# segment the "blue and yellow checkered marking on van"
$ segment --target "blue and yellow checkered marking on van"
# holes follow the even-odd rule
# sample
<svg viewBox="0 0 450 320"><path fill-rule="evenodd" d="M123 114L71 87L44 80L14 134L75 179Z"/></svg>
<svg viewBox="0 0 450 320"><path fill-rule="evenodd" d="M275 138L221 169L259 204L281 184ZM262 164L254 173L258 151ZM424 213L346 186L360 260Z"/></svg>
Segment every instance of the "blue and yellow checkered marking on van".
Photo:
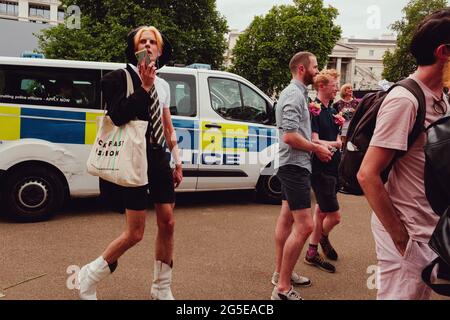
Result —
<svg viewBox="0 0 450 320"><path fill-rule="evenodd" d="M98 118L104 114L100 112L88 112L70 111L55 109L33 108L14 106L0 106L0 140L10 141L28 138L40 139L55 143L87 145L93 145L98 128ZM236 124L223 124L218 140L212 143L217 149L226 152L260 152L277 142L276 129ZM172 118L173 124L177 134L180 149L199 150L199 135L203 133L202 142L202 150L211 145L211 138L214 132L210 132L204 136L205 126L208 122L202 122L201 128L197 119L182 119Z"/></svg>
<svg viewBox="0 0 450 320"><path fill-rule="evenodd" d="M29 138L40 139L55 143L74 144L93 144L97 130L97 118L103 114L101 113L69 111L54 109L30 108L22 107L0 106L0 140L10 141Z"/></svg>
<svg viewBox="0 0 450 320"><path fill-rule="evenodd" d="M20 117L21 110L20 107L15 107L1 106L0 104L0 140L16 140L20 139L21 118Z"/></svg>
<svg viewBox="0 0 450 320"><path fill-rule="evenodd" d="M203 152L222 152L226 153L247 152L261 152L277 142L277 133L275 128L261 127L253 125L226 123L221 123L219 125L210 121L206 121L202 123L202 143L201 147ZM209 125L214 124L215 126L209 128Z"/></svg>
<svg viewBox="0 0 450 320"><path fill-rule="evenodd" d="M94 143L98 127L98 118L102 116L103 112L89 112L69 111L56 109L30 108L15 106L4 106L0 105L0 140L10 141L28 138L40 139L55 143L90 145ZM185 149L198 150L199 132L198 133L199 125L197 120L173 119L173 124L176 130L180 145L178 146Z"/></svg>

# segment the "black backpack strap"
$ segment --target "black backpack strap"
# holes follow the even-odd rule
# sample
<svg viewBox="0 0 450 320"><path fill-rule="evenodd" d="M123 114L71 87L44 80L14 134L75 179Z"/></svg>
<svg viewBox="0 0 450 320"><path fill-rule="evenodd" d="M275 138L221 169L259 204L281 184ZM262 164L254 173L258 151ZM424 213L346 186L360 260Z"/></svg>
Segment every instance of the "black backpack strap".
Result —
<svg viewBox="0 0 450 320"><path fill-rule="evenodd" d="M426 285L432 289L435 292L441 295L448 296L450 296L450 284L435 284L431 283L431 277L433 270L434 269L436 265L443 263L442 259L438 257L422 271L422 279Z"/></svg>
<svg viewBox="0 0 450 320"><path fill-rule="evenodd" d="M421 133L425 131L426 104L425 94L417 82L410 78L408 78L398 82L398 85L403 87L409 91L414 95L418 102L418 107L416 119L413 129L408 138L408 150L417 139Z"/></svg>

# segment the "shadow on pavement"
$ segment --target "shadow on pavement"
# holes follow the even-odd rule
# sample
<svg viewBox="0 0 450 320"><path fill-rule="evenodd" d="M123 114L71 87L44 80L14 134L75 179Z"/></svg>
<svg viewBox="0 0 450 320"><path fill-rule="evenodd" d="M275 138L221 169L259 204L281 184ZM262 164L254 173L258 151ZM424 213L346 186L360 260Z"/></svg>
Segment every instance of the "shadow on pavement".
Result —
<svg viewBox="0 0 450 320"><path fill-rule="evenodd" d="M256 203L256 199L254 191L250 190L236 190L231 191L222 191L200 192L185 192L176 194L176 207L181 208L193 208L207 205L209 206L238 205L236 204ZM92 198L86 198L72 199L68 201L62 213L90 211L109 211L103 204L99 197L94 197Z"/></svg>

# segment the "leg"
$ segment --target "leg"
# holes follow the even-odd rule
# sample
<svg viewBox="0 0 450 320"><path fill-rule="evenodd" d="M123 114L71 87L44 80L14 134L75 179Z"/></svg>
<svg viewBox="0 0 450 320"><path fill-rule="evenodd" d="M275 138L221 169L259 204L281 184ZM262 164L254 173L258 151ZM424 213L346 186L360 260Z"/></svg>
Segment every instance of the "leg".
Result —
<svg viewBox="0 0 450 320"><path fill-rule="evenodd" d="M272 284L276 285L272 293L271 300L301 300L300 295L291 287L291 283L302 286L311 286L311 281L292 272L305 242L312 231L313 224L311 214L310 174L307 169L289 165L280 167L277 175L282 183L283 201L280 216L277 222L276 233L276 268L279 273L275 272L272 277Z"/></svg>
<svg viewBox="0 0 450 320"><path fill-rule="evenodd" d="M110 244L102 255L92 262L82 267L79 272L77 278L79 286L79 294L81 299L86 300L97 300L96 289L96 285L104 278L113 272L117 265L117 261L121 255L130 248L140 241L141 241L144 233L145 225L145 210L136 211L127 209L126 212L126 226L125 230L117 239L110 243Z"/></svg>
<svg viewBox="0 0 450 320"><path fill-rule="evenodd" d="M172 262L174 242L174 224L173 209L174 205L171 203L156 203L155 207L157 218L157 222L158 228L155 247L154 275L151 290L151 295L154 300L175 300L171 291L172 267Z"/></svg>
<svg viewBox="0 0 450 320"><path fill-rule="evenodd" d="M313 175L312 183L318 205L315 216L315 227L310 246L306 260L312 264L328 272L334 272L335 268L330 264L317 257L317 251L319 242L327 258L331 260L338 260L338 255L328 240L328 236L331 231L340 221L339 204L337 198L337 177L323 173ZM312 259L316 255L316 262Z"/></svg>
<svg viewBox="0 0 450 320"><path fill-rule="evenodd" d="M341 215L339 211L331 213L327 213L325 218L323 222L323 229L322 234L326 236L328 236L334 227L338 225L340 223L341 219Z"/></svg>
<svg viewBox="0 0 450 320"><path fill-rule="evenodd" d="M125 230L119 237L109 244L105 251L102 255L105 260L110 264L115 262L129 249L135 245L142 240L144 233L145 228L146 212L145 210L136 211L134 210L126 209L126 226Z"/></svg>
<svg viewBox="0 0 450 320"><path fill-rule="evenodd" d="M276 267L275 272L279 273L280 271L282 261L283 251L285 243L291 232L293 223L294 221L287 201L283 201L281 211L277 223L275 232L276 252Z"/></svg>
<svg viewBox="0 0 450 320"><path fill-rule="evenodd" d="M324 221L326 217L326 214L322 213L320 209L319 205L316 205L314 216L313 218L314 222L314 226L313 231L311 235L310 244L315 245L317 246L322 236Z"/></svg>
<svg viewBox="0 0 450 320"><path fill-rule="evenodd" d="M311 215L311 209L294 210L292 215L294 221L291 233L287 239L284 247L281 267L280 272L280 276L278 284L278 292L288 292L291 286L290 283L291 275L305 242L312 232L313 227L313 223Z"/></svg>
<svg viewBox="0 0 450 320"><path fill-rule="evenodd" d="M175 221L173 215L173 204L155 204L155 208L157 217L157 224L158 228L155 247L155 256L156 260L161 261L169 265L171 264L173 256L174 238L174 231Z"/></svg>

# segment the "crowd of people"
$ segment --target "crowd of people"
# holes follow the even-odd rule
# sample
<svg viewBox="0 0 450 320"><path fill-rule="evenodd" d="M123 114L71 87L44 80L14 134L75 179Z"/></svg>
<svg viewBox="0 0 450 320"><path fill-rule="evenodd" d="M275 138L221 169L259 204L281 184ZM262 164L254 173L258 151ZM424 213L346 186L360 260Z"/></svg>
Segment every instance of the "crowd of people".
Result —
<svg viewBox="0 0 450 320"><path fill-rule="evenodd" d="M305 244L310 241L303 262L333 274L336 266L326 260L337 261L338 253L330 241L330 234L342 219L337 194L340 188L338 170L342 151L347 141L347 130L358 103L353 97L351 84L339 88L339 74L334 70L319 71L317 57L311 52L298 52L292 58L289 65L293 80L281 93L276 110L276 124L279 130L279 166L277 175L282 185L282 204L275 231L275 269L272 276L272 300L301 300L300 293L294 288L311 286L311 280L296 273L294 269ZM79 291L81 299L96 299L96 284L116 270L120 256L143 239L148 195L152 196L155 205L158 229L157 233L153 283L150 292L154 299L169 300L174 299L171 289L173 261L174 207L175 201L174 190L183 180L182 168L169 109L169 84L156 75L156 69L167 62L171 52L170 44L155 27L140 27L129 34L126 52L129 63L126 69L131 75L135 93L127 97L126 76L122 69L107 74L102 80L102 90L107 102L107 111L115 125L119 126L136 119L149 121L147 156L149 164L149 186L134 188L117 186L101 180L101 188L127 217L123 233L107 247L98 258L82 267L78 275ZM419 272L435 256L427 244L437 220L426 199L423 182L425 132L408 148L408 135L412 128L417 113L418 101L404 88L398 87L391 91L381 107L372 141L359 172L358 179L373 210L372 227L380 270L379 299L428 299L431 292L420 279ZM418 27L412 40L411 53L417 60L418 70L410 77L419 84L426 98L426 125L449 112L449 105L444 94L443 71L450 58L450 7L427 17ZM380 174L393 160L397 151L407 152L403 157L396 160L386 185L380 180ZM135 52L147 49L152 59L151 64L138 63ZM168 146L176 163L175 170L171 169L162 144ZM308 85L313 85L318 94L314 101L308 101ZM311 188L317 201L315 209L311 209ZM334 102L340 90L341 101ZM325 257L319 253L319 244Z"/></svg>
<svg viewBox="0 0 450 320"><path fill-rule="evenodd" d="M318 71L316 57L310 52L300 52L293 56L289 65L292 75L291 84L281 93L276 113L277 124L280 137L280 167L277 173L282 185L283 201L275 232L276 256L275 272L272 281L275 286L271 295L272 300L302 300L301 296L294 286L311 286L311 280L296 274L294 269L305 242L310 239L304 262L332 273L336 268L318 253L319 242L326 259L335 260L339 257L329 240L330 231L340 222L341 216L336 195L339 188L338 168L341 149L346 146L348 125L357 107L357 102L353 99L351 86L345 84L341 89L342 100L333 105L332 102L338 91L337 80L339 76L335 70ZM440 218L433 211L426 197L424 182L425 155L423 150L426 140L425 129L412 145L408 145L409 134L413 129L418 112L419 102L411 92L399 85L389 92L380 108L371 142L358 173L358 180L373 211L372 229L375 240L379 271L378 299L396 299L400 300L429 299L432 291L421 279L421 271L437 256L427 244ZM419 68L409 77L416 82L424 94L426 103L425 127L447 114L450 109L444 81L450 62L450 7L425 18L418 26L413 36L410 51L416 60ZM318 94L316 100L308 104L307 88L312 83ZM311 186L315 194L318 205L311 214L310 191ZM386 184L382 182L381 174L389 165L393 166Z"/></svg>

